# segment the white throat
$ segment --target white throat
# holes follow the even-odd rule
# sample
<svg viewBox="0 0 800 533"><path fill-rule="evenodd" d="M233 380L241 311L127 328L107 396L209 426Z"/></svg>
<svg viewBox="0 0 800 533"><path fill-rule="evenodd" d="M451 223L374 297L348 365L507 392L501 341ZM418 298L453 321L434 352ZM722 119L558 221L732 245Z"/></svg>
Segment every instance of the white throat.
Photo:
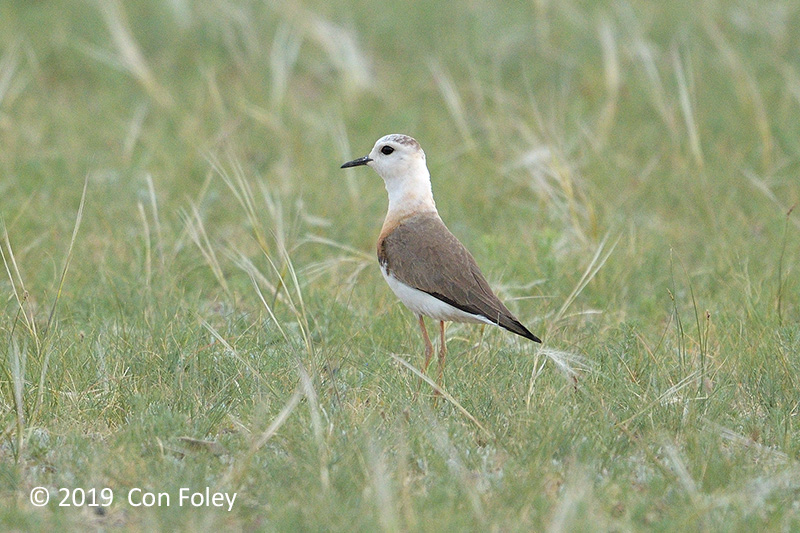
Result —
<svg viewBox="0 0 800 533"><path fill-rule="evenodd" d="M436 208L432 192L429 172L424 163L420 165L415 165L411 168L406 169L406 173L387 175L384 179L389 201L387 219L418 212L435 212Z"/></svg>

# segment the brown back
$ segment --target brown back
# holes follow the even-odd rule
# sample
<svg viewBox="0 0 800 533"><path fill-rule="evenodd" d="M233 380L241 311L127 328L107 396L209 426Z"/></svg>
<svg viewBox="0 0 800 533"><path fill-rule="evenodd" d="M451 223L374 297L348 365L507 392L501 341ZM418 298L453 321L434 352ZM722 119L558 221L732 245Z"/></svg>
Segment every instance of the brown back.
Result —
<svg viewBox="0 0 800 533"><path fill-rule="evenodd" d="M492 291L471 254L447 228L435 211L413 215L403 220L378 241L378 260L399 281L433 296L465 312L482 316L494 323L521 336L540 342L538 338L517 320Z"/></svg>

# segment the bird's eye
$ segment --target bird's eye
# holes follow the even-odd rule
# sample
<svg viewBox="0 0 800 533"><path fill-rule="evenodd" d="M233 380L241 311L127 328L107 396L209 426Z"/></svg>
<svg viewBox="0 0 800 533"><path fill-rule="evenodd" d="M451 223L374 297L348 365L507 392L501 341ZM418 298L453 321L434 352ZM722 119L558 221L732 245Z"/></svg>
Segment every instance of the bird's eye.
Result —
<svg viewBox="0 0 800 533"><path fill-rule="evenodd" d="M390 146L387 145L381 148L381 153L383 153L385 155L389 155L394 152L394 148L393 148Z"/></svg>

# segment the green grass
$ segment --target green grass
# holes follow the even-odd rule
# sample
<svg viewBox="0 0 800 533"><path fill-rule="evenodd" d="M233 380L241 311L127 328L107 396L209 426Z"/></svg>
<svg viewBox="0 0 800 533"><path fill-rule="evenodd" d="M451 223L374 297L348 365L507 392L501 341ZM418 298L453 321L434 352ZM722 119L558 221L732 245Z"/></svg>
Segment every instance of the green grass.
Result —
<svg viewBox="0 0 800 533"><path fill-rule="evenodd" d="M800 212L789 212L800 200L800 8L787 0L722 2L464 2L426 7L424 3L200 1L90 2L0 2L0 294L0 528L4 530L216 530L737 531L800 529ZM340 163L367 153L377 137L393 132L413 134L426 150L440 213L517 315L545 340L544 349L499 330L451 324L444 401L413 372L423 361L415 318L396 301L379 275L373 248L386 206L384 186L372 170L340 171ZM232 510L178 506L181 487L238 494ZM108 508L59 507L59 489L113 489L114 501ZM170 507L132 507L126 497L131 488L171 494ZM50 504L37 509L28 498L37 485L50 489Z"/></svg>

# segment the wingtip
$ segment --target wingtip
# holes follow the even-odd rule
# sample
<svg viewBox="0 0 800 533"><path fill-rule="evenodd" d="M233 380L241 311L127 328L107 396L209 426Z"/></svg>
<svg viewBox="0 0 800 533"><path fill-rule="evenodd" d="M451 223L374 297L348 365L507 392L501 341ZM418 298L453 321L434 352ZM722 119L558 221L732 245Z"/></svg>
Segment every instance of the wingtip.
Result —
<svg viewBox="0 0 800 533"><path fill-rule="evenodd" d="M534 334L526 327L521 323L517 320L515 318L511 324L497 323L502 327L514 333L530 340L537 343L542 343L541 339Z"/></svg>
<svg viewBox="0 0 800 533"><path fill-rule="evenodd" d="M534 342L542 344L542 340L537 336L528 331L526 327L527 334L529 335L523 335L527 338Z"/></svg>

